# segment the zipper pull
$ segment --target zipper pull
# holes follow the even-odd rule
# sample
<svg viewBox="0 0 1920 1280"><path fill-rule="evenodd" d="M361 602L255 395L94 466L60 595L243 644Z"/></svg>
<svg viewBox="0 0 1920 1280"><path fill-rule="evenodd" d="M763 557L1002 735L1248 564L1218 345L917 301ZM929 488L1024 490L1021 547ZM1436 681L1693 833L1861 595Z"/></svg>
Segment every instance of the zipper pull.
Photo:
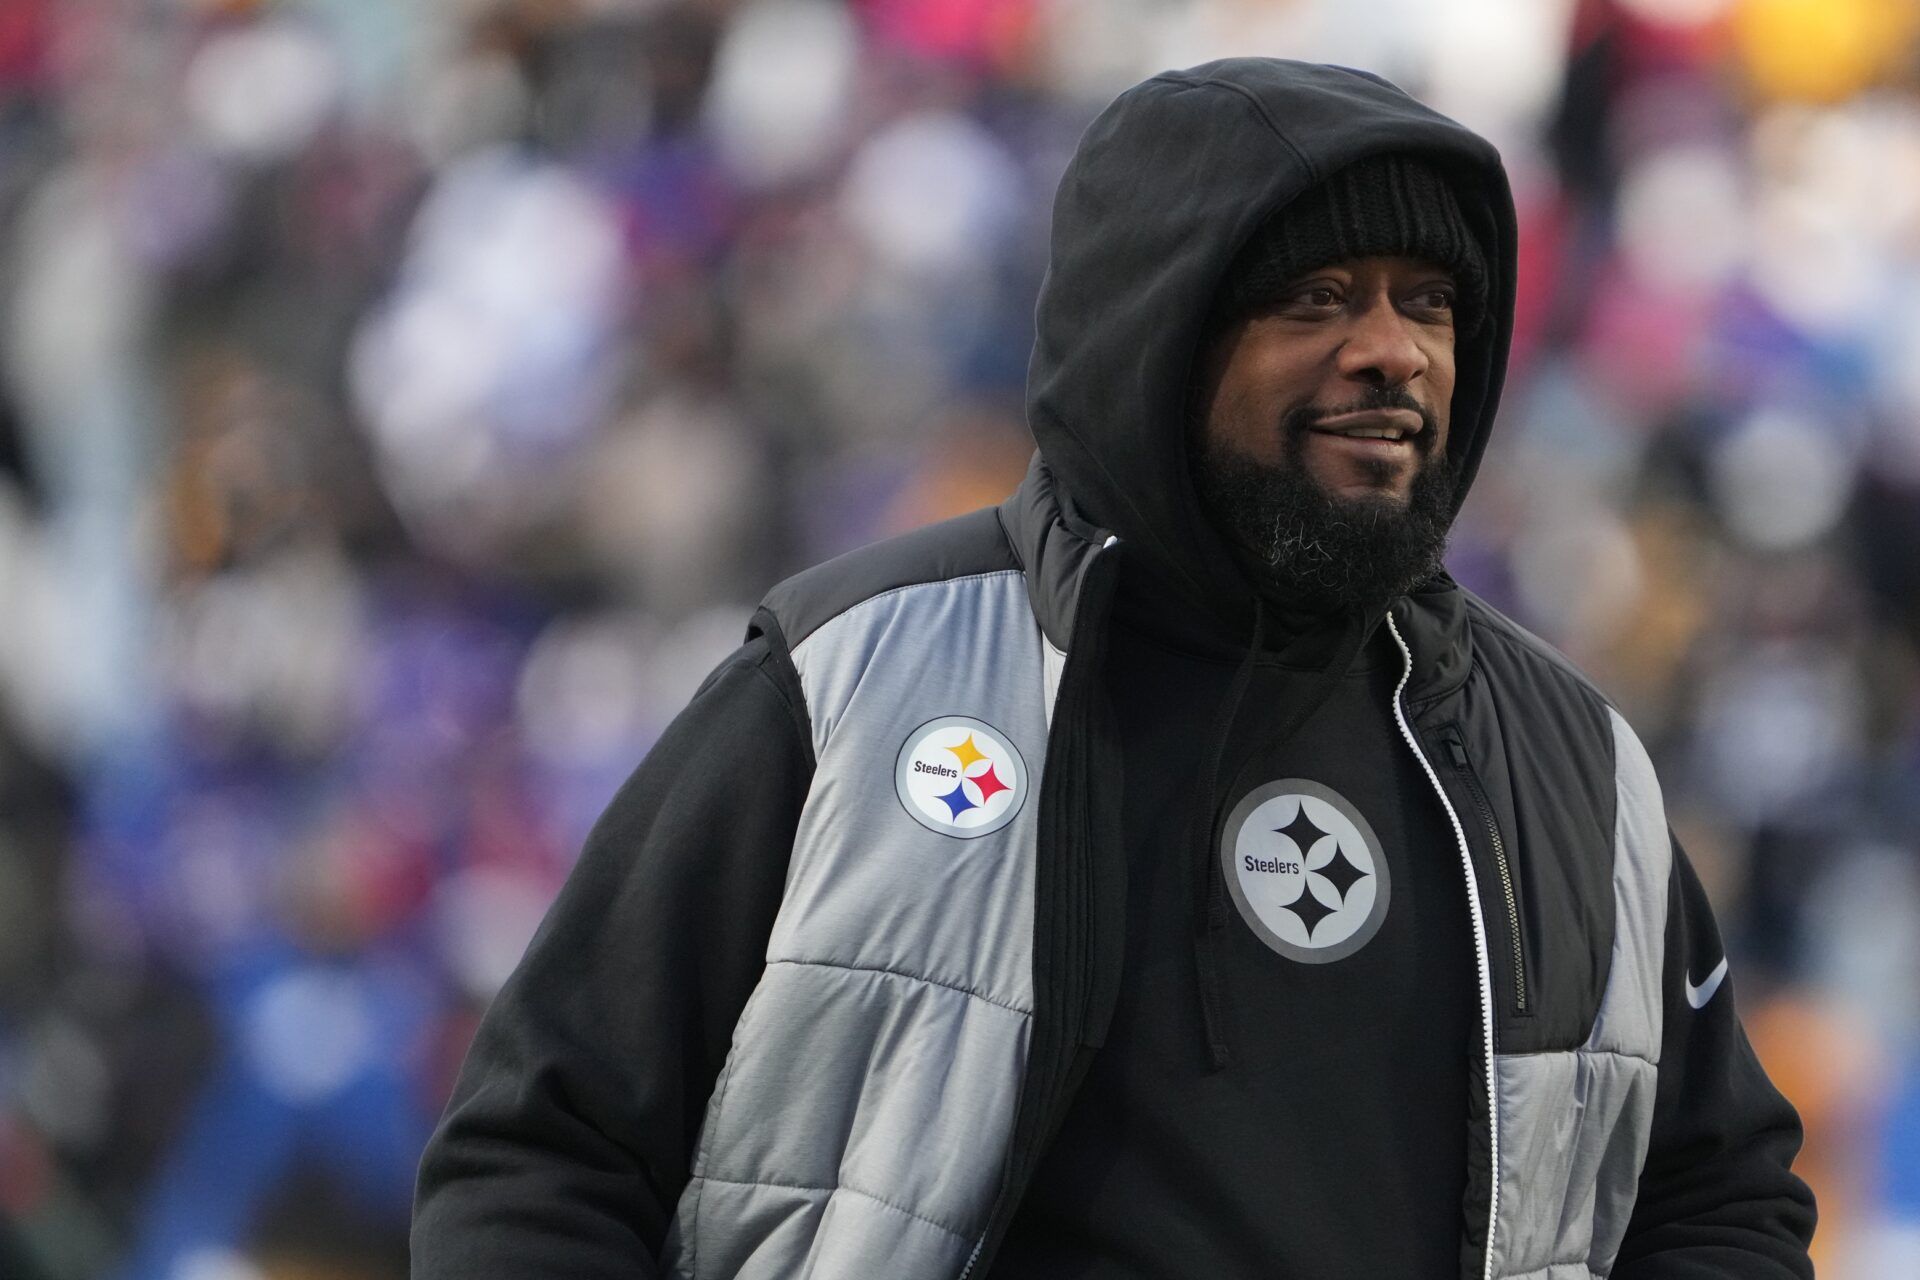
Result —
<svg viewBox="0 0 1920 1280"><path fill-rule="evenodd" d="M1446 739L1445 743L1451 762L1457 768L1465 769L1468 762L1463 743L1458 736L1450 734Z"/></svg>

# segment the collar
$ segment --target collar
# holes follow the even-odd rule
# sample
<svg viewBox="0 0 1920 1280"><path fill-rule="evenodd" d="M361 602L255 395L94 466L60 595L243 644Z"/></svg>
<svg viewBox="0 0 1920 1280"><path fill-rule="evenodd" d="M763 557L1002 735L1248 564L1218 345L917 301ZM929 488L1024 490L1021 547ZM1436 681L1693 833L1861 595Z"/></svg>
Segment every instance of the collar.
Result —
<svg viewBox="0 0 1920 1280"><path fill-rule="evenodd" d="M1433 702L1457 690L1465 682L1473 664L1473 647L1467 593L1444 571L1395 602L1390 610L1412 654L1412 668L1404 695L1409 705Z"/></svg>

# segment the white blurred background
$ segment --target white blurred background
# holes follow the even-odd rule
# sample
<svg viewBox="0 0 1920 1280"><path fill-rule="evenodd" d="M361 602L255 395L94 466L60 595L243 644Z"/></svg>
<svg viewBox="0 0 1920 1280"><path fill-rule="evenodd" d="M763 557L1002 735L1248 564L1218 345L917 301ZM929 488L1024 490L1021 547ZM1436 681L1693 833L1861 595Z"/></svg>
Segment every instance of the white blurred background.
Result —
<svg viewBox="0 0 1920 1280"><path fill-rule="evenodd" d="M1080 130L1117 90L1160 69L1243 52L1332 60L1379 70L1498 142L1524 221L1519 337L1501 426L1450 556L1456 576L1571 652L1653 743L1676 820L1722 910L1755 1043L1810 1125L1802 1168L1821 1196L1820 1274L1852 1280L1920 1275L1920 9L1910 0L105 0L0 0L0 1274L25 1280L365 1280L403 1276L410 1177L479 1011L515 960L600 808L778 577L845 548L1002 497L1030 450L1019 407L1051 190Z"/></svg>

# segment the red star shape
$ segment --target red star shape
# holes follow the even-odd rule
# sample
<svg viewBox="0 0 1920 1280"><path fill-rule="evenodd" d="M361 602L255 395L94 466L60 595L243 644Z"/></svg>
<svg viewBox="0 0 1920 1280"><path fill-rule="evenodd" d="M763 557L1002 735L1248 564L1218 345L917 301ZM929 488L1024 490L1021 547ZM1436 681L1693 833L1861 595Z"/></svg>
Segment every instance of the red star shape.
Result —
<svg viewBox="0 0 1920 1280"><path fill-rule="evenodd" d="M985 771L980 774L971 776L968 780L974 783L980 791L982 805L988 803L994 795L1001 791L1010 790L1010 786L999 779L993 765L989 763Z"/></svg>

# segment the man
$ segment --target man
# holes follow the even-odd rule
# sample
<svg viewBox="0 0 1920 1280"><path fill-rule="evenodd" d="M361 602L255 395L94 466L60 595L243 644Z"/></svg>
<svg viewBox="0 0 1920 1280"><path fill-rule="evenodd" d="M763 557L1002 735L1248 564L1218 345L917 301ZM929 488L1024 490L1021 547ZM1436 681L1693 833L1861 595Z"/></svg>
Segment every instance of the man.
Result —
<svg viewBox="0 0 1920 1280"><path fill-rule="evenodd" d="M1246 58L1156 77L1121 96L1091 127L1061 184L1029 386L1035 466L1007 503L842 558L784 583L597 826L575 874L484 1024L422 1172L415 1232L416 1275L783 1277L1777 1277L1810 1276L1811 1197L1789 1170L1800 1129L1746 1047L1705 897L1667 832L1648 757L1619 716L1561 659L1444 576L1440 546L1487 442L1510 334L1515 253L1511 196L1492 147L1371 75L1343 69Z"/></svg>

